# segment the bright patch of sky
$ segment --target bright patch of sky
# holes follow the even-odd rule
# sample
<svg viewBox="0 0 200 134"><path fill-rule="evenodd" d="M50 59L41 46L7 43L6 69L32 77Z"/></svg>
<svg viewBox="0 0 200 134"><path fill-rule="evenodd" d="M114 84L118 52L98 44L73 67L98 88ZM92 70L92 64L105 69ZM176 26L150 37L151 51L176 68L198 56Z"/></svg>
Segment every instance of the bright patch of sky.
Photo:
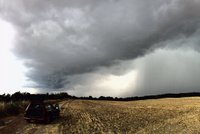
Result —
<svg viewBox="0 0 200 134"><path fill-rule="evenodd" d="M24 84L25 85L26 78L24 74L26 72L26 68L22 65L22 62L17 59L13 54L12 51L13 46L14 48L15 38L16 32L13 26L9 23L1 19L0 20L0 84L0 94L7 93L12 93L15 91L21 90L26 91L34 92L35 91L28 88L24 89L23 88Z"/></svg>

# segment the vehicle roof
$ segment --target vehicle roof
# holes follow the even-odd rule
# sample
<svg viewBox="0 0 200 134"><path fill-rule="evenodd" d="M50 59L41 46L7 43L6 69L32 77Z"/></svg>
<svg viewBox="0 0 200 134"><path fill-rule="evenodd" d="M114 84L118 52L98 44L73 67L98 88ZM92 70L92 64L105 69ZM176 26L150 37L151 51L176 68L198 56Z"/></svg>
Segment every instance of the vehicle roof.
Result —
<svg viewBox="0 0 200 134"><path fill-rule="evenodd" d="M52 104L54 103L48 102L37 100L33 100L35 101L31 101L30 104Z"/></svg>

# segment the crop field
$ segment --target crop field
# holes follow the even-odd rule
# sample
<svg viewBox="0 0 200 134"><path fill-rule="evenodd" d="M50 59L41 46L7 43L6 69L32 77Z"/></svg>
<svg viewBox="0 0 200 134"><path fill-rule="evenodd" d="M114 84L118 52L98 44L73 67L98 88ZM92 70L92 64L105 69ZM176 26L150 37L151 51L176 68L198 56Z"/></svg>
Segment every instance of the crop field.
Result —
<svg viewBox="0 0 200 134"><path fill-rule="evenodd" d="M131 101L124 102L114 101L103 101L81 100L73 100L63 101L60 103L61 111L61 117L47 125L40 123L27 123L23 120L23 116L13 117L12 121L3 127L0 128L0 133L13 133L24 134L22 133L36 134L40 133L53 134L57 133L64 134L89 134L93 133L101 134L106 133L115 134L120 133L118 134L147 133L188 133L200 133L200 97L191 97L189 98L173 98L149 100ZM13 126L13 130L8 129ZM12 125L17 123L17 125Z"/></svg>

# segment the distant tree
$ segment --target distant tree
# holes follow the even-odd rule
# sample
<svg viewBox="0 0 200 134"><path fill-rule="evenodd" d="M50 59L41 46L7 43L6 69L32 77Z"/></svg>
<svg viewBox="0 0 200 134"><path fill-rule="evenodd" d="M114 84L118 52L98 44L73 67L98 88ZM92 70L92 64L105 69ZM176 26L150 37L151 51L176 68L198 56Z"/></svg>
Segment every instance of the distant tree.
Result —
<svg viewBox="0 0 200 134"><path fill-rule="evenodd" d="M24 100L22 99L24 99L24 95L19 91L17 93L16 91L13 95L12 93L11 99L14 101Z"/></svg>
<svg viewBox="0 0 200 134"><path fill-rule="evenodd" d="M8 94L4 96L4 100L5 102L9 102L11 100L11 96L12 95Z"/></svg>

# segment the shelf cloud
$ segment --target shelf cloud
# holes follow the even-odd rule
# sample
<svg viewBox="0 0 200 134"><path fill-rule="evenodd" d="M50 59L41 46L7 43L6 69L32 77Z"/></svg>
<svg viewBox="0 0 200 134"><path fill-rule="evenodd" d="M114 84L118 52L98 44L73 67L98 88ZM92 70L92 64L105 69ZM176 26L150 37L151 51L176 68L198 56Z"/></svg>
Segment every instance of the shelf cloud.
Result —
<svg viewBox="0 0 200 134"><path fill-rule="evenodd" d="M24 0L2 0L0 6L0 17L9 22L14 26L17 31L15 45L13 49L14 54L21 60L29 70L26 75L34 84L30 86L46 91L68 91L75 95L112 96L126 96L143 95L176 92L191 92L200 90L199 78L200 70L199 40L200 30L200 1L196 0L126 0L122 1L114 0L103 1L93 0L70 0L66 1L62 0L57 1L49 0L31 0L28 2ZM117 85L120 81L123 82Z"/></svg>

